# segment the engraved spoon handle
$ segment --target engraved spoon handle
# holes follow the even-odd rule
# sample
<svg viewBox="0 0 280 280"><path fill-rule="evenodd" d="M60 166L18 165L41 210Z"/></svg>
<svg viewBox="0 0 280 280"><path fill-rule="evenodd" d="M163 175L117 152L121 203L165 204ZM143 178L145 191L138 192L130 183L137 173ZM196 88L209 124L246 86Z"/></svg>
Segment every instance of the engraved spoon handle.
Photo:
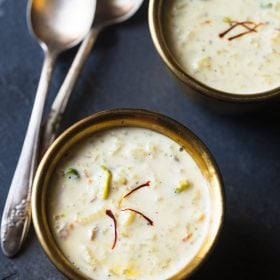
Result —
<svg viewBox="0 0 280 280"><path fill-rule="evenodd" d="M4 254L10 257L14 256L19 250L24 240L27 235L31 219L30 202L31 188L36 166L38 152L39 136L44 106L48 91L54 64L56 59L56 54L45 51L45 58L37 91L29 123L24 142L14 175L12 181L3 213L1 224L1 246Z"/></svg>
<svg viewBox="0 0 280 280"><path fill-rule="evenodd" d="M57 135L62 115L64 112L76 82L89 55L92 49L101 30L101 27L96 26L91 29L89 33L83 41L79 48L77 53L67 74L61 87L51 107L51 111L49 114L42 130L42 137L41 150L43 154L55 139Z"/></svg>

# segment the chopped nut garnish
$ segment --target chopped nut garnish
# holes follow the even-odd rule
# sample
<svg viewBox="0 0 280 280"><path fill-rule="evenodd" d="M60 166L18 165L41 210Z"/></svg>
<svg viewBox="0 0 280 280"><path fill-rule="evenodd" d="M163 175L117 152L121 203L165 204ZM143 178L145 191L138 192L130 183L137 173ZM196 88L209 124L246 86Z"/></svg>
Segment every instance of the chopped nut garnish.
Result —
<svg viewBox="0 0 280 280"><path fill-rule="evenodd" d="M119 183L123 185L127 185L128 181L125 177L123 177L119 179Z"/></svg>
<svg viewBox="0 0 280 280"><path fill-rule="evenodd" d="M204 220L205 218L205 214L203 213L201 213L197 215L197 221L199 221L199 222Z"/></svg>
<svg viewBox="0 0 280 280"><path fill-rule="evenodd" d="M201 195L200 191L196 191L193 197L192 202L192 203L196 203L201 197Z"/></svg>
<svg viewBox="0 0 280 280"><path fill-rule="evenodd" d="M181 193L182 192L188 188L192 185L189 181L185 179L181 179L179 182L179 185L175 188L175 192L177 193Z"/></svg>
<svg viewBox="0 0 280 280"><path fill-rule="evenodd" d="M98 231L98 227L97 226L93 228L91 232L90 240L93 241L94 241L94 240L96 237Z"/></svg>
<svg viewBox="0 0 280 280"><path fill-rule="evenodd" d="M61 239L65 239L69 236L70 232L74 229L74 224L72 223L68 224L66 224L58 233L58 234Z"/></svg>
<svg viewBox="0 0 280 280"><path fill-rule="evenodd" d="M105 166L101 166L102 169L106 172L105 183L103 188L103 192L102 196L104 200L108 198L110 189L112 175L110 170L106 167Z"/></svg>
<svg viewBox="0 0 280 280"><path fill-rule="evenodd" d="M88 184L92 184L93 182L93 180L88 171L85 169L84 172L86 179L87 177Z"/></svg>
<svg viewBox="0 0 280 280"><path fill-rule="evenodd" d="M184 240L184 242L189 240L192 236L193 235L192 232L188 233L182 240L183 242Z"/></svg>
<svg viewBox="0 0 280 280"><path fill-rule="evenodd" d="M104 214L104 208L102 208L100 209L94 213L84 217L78 217L76 221L76 223L80 224L81 225L86 225L91 223L95 221L99 218L103 216Z"/></svg>
<svg viewBox="0 0 280 280"><path fill-rule="evenodd" d="M136 277L139 275L139 271L138 270L134 268L134 264L132 263L127 266L126 267L122 265L116 265L110 268L109 271L114 274L118 276L122 276L131 277L135 278Z"/></svg>
<svg viewBox="0 0 280 280"><path fill-rule="evenodd" d="M135 212L131 212L131 211L127 213L127 215L126 219L124 223L124 225L129 225L134 221L136 214Z"/></svg>
<svg viewBox="0 0 280 280"><path fill-rule="evenodd" d="M65 175L70 179L75 178L75 179L79 179L80 177L80 175L77 169L73 168L69 168L65 171Z"/></svg>
<svg viewBox="0 0 280 280"><path fill-rule="evenodd" d="M117 187L120 187L124 185L127 185L128 181L129 173L128 174L128 169L125 169L121 167L116 169L115 170L113 178L113 185Z"/></svg>
<svg viewBox="0 0 280 280"><path fill-rule="evenodd" d="M118 199L117 202L117 206L119 210L121 207L122 202L125 194L124 193L122 194L121 195Z"/></svg>

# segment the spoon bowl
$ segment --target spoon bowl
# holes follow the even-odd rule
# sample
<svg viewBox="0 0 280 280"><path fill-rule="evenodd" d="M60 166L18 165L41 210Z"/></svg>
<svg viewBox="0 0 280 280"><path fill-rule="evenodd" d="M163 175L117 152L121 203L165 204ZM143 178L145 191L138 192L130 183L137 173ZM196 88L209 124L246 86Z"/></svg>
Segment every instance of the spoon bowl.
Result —
<svg viewBox="0 0 280 280"><path fill-rule="evenodd" d="M90 31L84 40L79 49L67 75L52 105L51 110L44 127L42 139L42 153L44 153L56 137L61 119L62 115L64 112L73 89L75 84L90 53L100 33L103 29L112 25L122 23L130 18L138 11L144 0L97 0L95 17L93 25Z"/></svg>
<svg viewBox="0 0 280 280"><path fill-rule="evenodd" d="M97 3L96 10L95 25L101 24L104 27L125 21L134 15L137 10L139 9L143 2L143 0L134 0L136 1L129 0L119 1L103 0L101 4Z"/></svg>
<svg viewBox="0 0 280 280"><path fill-rule="evenodd" d="M30 1L27 16L29 29L35 39L42 45L57 52L61 52L78 44L87 34L91 26L94 15L95 9L89 9L89 7L93 6L94 1L90 0L53 0L49 1Z"/></svg>

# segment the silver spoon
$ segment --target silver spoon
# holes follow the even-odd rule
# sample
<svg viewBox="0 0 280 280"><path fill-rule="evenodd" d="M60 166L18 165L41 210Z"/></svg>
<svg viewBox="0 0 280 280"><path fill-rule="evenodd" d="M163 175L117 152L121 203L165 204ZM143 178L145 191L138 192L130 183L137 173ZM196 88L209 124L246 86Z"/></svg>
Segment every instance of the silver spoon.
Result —
<svg viewBox="0 0 280 280"><path fill-rule="evenodd" d="M144 0L97 0L96 11L95 17L92 29L84 40L79 49L67 75L53 103L43 131L42 144L42 152L46 151L46 150L54 140L56 137L60 123L61 117L64 112L70 96L81 71L95 43L100 32L105 28L111 25L123 22L129 19L137 12Z"/></svg>
<svg viewBox="0 0 280 280"><path fill-rule="evenodd" d="M50 0L46 1L36 0L29 0L27 10L27 19L30 31L33 36L39 43L44 51L45 57L35 100L24 142L15 172L12 181L2 217L1 228L1 246L4 254L10 257L14 256L19 250L28 232L31 218L30 205L30 198L32 182L37 161L39 138L42 116L55 61L58 55L63 51L78 44L88 33L92 25L94 17L96 4L96 0Z"/></svg>

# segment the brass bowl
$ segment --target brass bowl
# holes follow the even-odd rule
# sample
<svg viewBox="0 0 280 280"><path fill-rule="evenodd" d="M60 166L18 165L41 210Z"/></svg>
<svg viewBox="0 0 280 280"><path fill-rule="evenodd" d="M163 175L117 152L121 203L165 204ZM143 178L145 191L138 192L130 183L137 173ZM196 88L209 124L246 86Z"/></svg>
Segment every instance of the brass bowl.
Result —
<svg viewBox="0 0 280 280"><path fill-rule="evenodd" d="M164 6L167 1L161 0L150 0L149 5L149 25L151 36L157 51L164 62L173 75L174 75L185 93L194 100L201 102L218 110L224 112L230 111L235 112L251 109L275 106L276 101L279 109L280 91L280 87L269 91L252 94L241 94L224 92L208 86L200 82L184 71L183 69L176 60L169 48L165 38L164 29Z"/></svg>
<svg viewBox="0 0 280 280"><path fill-rule="evenodd" d="M47 208L49 193L49 185L52 174L63 155L67 151L78 142L100 131L118 127L138 127L150 129L160 133L172 139L187 150L198 165L203 175L209 183L209 189L211 209L209 230L199 251L191 262L186 265L182 271L180 271L169 279L182 279L190 275L203 262L210 252L216 242L222 226L224 214L224 193L222 179L217 166L211 154L202 142L190 131L175 121L167 117L160 114L138 109L117 109L101 112L93 115L79 122L68 129L55 141L46 153L38 167L33 186L32 201L32 208L33 222L38 239L46 254L57 268L70 279L89 279L71 264L71 263L63 254L56 242L48 222Z"/></svg>

